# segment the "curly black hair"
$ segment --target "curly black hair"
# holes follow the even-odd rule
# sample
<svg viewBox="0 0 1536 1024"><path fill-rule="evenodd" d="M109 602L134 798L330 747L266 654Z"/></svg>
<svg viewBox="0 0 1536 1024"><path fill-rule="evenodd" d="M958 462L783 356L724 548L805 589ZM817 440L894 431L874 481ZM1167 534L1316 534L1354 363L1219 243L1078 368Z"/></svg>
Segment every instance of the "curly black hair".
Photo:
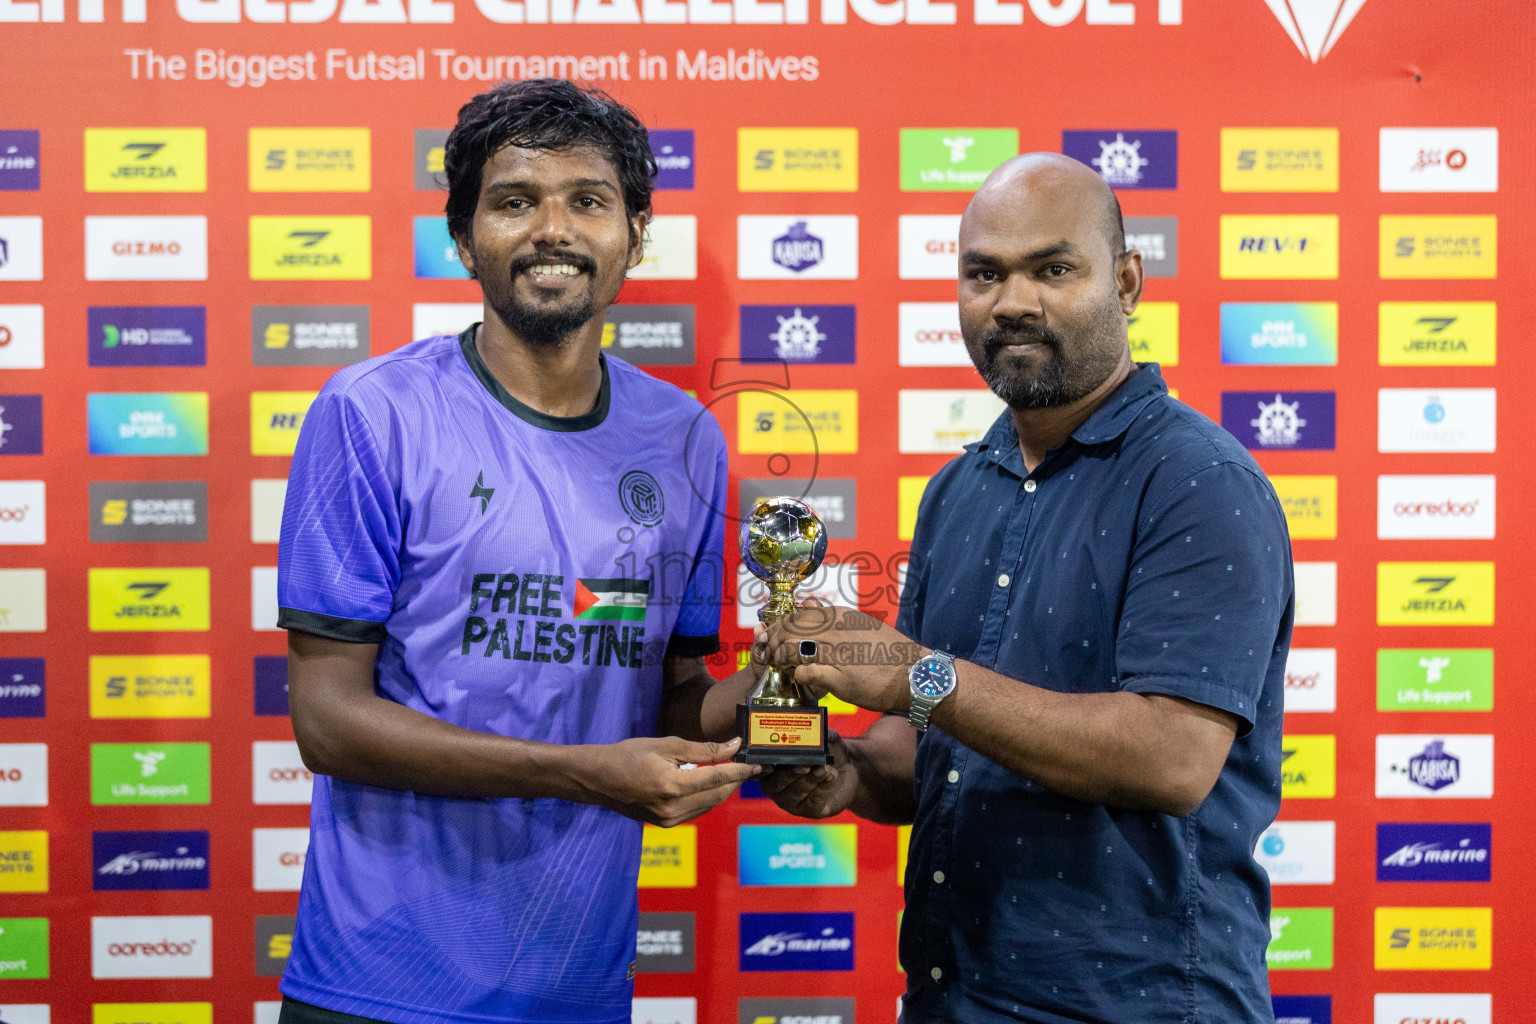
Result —
<svg viewBox="0 0 1536 1024"><path fill-rule="evenodd" d="M617 169L628 220L650 211L657 168L645 126L634 113L600 90L581 87L562 79L541 78L501 84L472 98L459 111L457 123L445 143L444 168L449 190L446 205L447 224L454 238L469 239L486 162L505 145L538 150L562 150L589 145L609 158Z"/></svg>

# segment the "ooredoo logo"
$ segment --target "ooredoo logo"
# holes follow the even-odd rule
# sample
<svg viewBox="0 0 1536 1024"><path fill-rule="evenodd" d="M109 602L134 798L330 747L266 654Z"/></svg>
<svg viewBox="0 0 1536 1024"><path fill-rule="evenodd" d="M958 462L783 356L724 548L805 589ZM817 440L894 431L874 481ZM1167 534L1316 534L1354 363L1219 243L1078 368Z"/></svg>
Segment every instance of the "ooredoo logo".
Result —
<svg viewBox="0 0 1536 1024"><path fill-rule="evenodd" d="M92 917L92 977L99 979L126 978L211 978L211 916L147 916L143 917Z"/></svg>
<svg viewBox="0 0 1536 1024"><path fill-rule="evenodd" d="M1493 539L1495 535L1495 505L1496 483L1494 475L1396 476L1378 476L1378 537L1385 539Z"/></svg>
<svg viewBox="0 0 1536 1024"><path fill-rule="evenodd" d="M304 765L296 743L283 741L269 742L253 742L253 802L257 804L309 804L311 800L314 776Z"/></svg>

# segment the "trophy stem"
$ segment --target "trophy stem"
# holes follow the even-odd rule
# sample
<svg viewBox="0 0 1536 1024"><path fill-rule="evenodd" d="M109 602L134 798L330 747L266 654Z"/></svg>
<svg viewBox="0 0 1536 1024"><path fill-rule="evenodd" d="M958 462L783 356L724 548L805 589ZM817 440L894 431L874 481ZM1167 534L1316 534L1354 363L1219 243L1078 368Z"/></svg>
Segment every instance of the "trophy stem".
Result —
<svg viewBox="0 0 1536 1024"><path fill-rule="evenodd" d="M760 612L760 621L770 624L794 612L795 608L793 598L794 590L797 580L793 578L775 577L767 581L770 593L764 608Z"/></svg>

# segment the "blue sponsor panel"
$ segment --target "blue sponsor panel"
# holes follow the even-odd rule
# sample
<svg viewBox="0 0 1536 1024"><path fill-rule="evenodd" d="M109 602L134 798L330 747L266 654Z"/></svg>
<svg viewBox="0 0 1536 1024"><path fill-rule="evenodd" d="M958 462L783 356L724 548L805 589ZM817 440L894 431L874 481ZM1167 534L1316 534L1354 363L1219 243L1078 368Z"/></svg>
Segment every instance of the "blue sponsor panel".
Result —
<svg viewBox="0 0 1536 1024"><path fill-rule="evenodd" d="M206 310L200 306L93 306L88 309L88 363L92 366L206 366Z"/></svg>
<svg viewBox="0 0 1536 1024"><path fill-rule="evenodd" d="M1252 451L1291 450L1334 450L1336 434L1336 397L1333 391L1240 391L1221 393L1221 425Z"/></svg>
<svg viewBox="0 0 1536 1024"><path fill-rule="evenodd" d="M90 393L87 397L90 454L145 456L174 455L206 455L208 451L208 397L206 392L157 393Z"/></svg>
<svg viewBox="0 0 1536 1024"><path fill-rule="evenodd" d="M1063 132L1062 153L1094 168L1111 187L1117 189L1177 189L1177 132L1170 130L1141 131L1128 129L1100 130L1069 130Z"/></svg>
<svg viewBox="0 0 1536 1024"><path fill-rule="evenodd" d="M1377 860L1376 877L1379 882L1487 882L1491 880L1491 824L1485 823L1377 823Z"/></svg>
<svg viewBox="0 0 1536 1024"><path fill-rule="evenodd" d="M289 716L289 707L287 669L286 656L255 656L254 661L254 713L259 716Z"/></svg>
<svg viewBox="0 0 1536 1024"><path fill-rule="evenodd" d="M854 886L857 880L857 826L852 824L824 824L820 825L742 825L738 827L738 883L745 886Z"/></svg>
<svg viewBox="0 0 1536 1024"><path fill-rule="evenodd" d="M46 664L44 658L0 658L0 718L44 718L46 703Z"/></svg>
<svg viewBox="0 0 1536 1024"><path fill-rule="evenodd" d="M1222 303L1220 312L1221 360L1227 365L1336 365L1338 361L1338 307L1336 303L1306 302L1302 303Z"/></svg>
<svg viewBox="0 0 1536 1024"><path fill-rule="evenodd" d="M0 130L0 190L11 191L36 191L40 189L40 132L36 130Z"/></svg>
<svg viewBox="0 0 1536 1024"><path fill-rule="evenodd" d="M470 273L460 262L456 245L449 231L445 218L441 216L418 216L413 219L414 257L414 276L418 279L469 279Z"/></svg>
<svg viewBox="0 0 1536 1024"><path fill-rule="evenodd" d="M0 456L13 455L39 455L43 453L42 395L33 394L0 395Z"/></svg>
<svg viewBox="0 0 1536 1024"><path fill-rule="evenodd" d="M757 971L850 971L854 969L854 914L850 912L824 912L820 913L744 913L740 915L740 970L744 972Z"/></svg>
<svg viewBox="0 0 1536 1024"><path fill-rule="evenodd" d="M126 891L161 890L205 890L209 888L209 833L205 831L99 831L93 833L93 888L97 890Z"/></svg>
<svg viewBox="0 0 1536 1024"><path fill-rule="evenodd" d="M781 359L791 363L850 364L855 363L856 341L856 306L849 305L743 305L740 310L740 341L742 357L750 359Z"/></svg>
<svg viewBox="0 0 1536 1024"><path fill-rule="evenodd" d="M1332 1024L1331 1005L1331 995L1273 995L1272 1002L1275 1024Z"/></svg>
<svg viewBox="0 0 1536 1024"><path fill-rule="evenodd" d="M661 190L690 190L694 189L695 151L694 130L675 130L650 130L649 141L658 170L655 188Z"/></svg>

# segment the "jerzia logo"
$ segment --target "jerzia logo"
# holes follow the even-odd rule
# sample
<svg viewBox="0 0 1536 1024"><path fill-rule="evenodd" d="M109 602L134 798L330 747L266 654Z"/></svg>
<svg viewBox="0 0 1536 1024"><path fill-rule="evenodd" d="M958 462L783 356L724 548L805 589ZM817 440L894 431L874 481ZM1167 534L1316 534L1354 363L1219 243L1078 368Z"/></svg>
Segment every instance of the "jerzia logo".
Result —
<svg viewBox="0 0 1536 1024"><path fill-rule="evenodd" d="M1264 0L1299 50L1315 64L1329 53L1367 0Z"/></svg>

